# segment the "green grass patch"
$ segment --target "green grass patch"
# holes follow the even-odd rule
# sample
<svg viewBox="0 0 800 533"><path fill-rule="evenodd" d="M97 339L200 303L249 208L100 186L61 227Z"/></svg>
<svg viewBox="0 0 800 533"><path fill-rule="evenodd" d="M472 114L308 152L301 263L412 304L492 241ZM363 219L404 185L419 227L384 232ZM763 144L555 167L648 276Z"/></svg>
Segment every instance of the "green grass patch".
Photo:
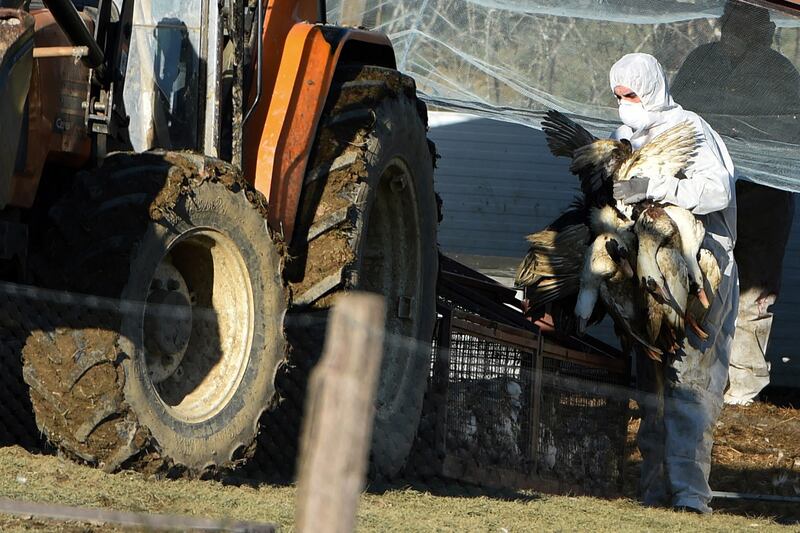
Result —
<svg viewBox="0 0 800 533"><path fill-rule="evenodd" d="M487 495L474 488L452 485L428 490L406 487L364 494L360 507L358 526L361 531L612 531L616 533L647 531L701 531L784 530L788 529L765 519L719 514L704 516L645 508L633 501L624 499L604 500L595 498L541 495L528 492L511 492ZM276 523L284 530L292 530L295 491L293 487L270 485L227 485L217 481L157 480L131 471L111 475L50 456L33 455L18 447L0 448L0 495L11 499L152 513L177 514ZM0 531L110 531L106 526L0 516Z"/></svg>

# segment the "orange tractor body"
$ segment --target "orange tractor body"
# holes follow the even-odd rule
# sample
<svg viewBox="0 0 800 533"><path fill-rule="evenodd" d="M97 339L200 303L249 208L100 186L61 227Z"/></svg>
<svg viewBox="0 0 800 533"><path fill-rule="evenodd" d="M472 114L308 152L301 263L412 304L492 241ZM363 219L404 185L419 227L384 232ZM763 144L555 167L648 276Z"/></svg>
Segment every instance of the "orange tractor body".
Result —
<svg viewBox="0 0 800 533"><path fill-rule="evenodd" d="M244 170L249 179L254 180L256 188L268 197L271 207L269 220L272 227L282 232L287 241L291 241L305 171L317 124L327 97L336 67L343 55L350 60L370 60L370 64L392 68L396 66L392 45L385 35L356 29L329 28L306 21L315 20L317 3L310 0L277 0L271 4L264 28L264 50L269 50L261 72L262 83L265 96L256 108L246 130Z"/></svg>
<svg viewBox="0 0 800 533"><path fill-rule="evenodd" d="M46 161L72 168L80 168L90 160L91 144L85 124L85 111L82 106L88 91L89 69L72 57L45 57L34 59L28 96L28 126L23 143L24 163L14 174L9 205L24 208L31 207L36 199L39 184ZM71 43L49 11L42 9L31 13L34 19L34 42L37 49L49 49L57 47L68 47ZM83 17L88 26L92 24L90 17Z"/></svg>

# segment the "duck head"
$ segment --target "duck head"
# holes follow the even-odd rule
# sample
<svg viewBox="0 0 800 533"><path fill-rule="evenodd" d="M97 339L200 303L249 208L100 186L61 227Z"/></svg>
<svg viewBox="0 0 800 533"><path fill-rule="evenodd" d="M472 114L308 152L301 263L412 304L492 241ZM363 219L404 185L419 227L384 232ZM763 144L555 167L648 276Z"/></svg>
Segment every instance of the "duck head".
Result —
<svg viewBox="0 0 800 533"><path fill-rule="evenodd" d="M622 242L620 238L616 236L610 236L605 239L605 249L610 259L614 264L616 268L614 273L621 272L625 279L629 279L633 278L635 274L631 264L630 251Z"/></svg>
<svg viewBox="0 0 800 533"><path fill-rule="evenodd" d="M579 292L575 309L575 314L578 321L578 334L584 334L589 319L598 300L600 285L621 274L626 280L635 276L630 259L630 252L620 237L612 233L604 233L596 237L587 251L581 276Z"/></svg>
<svg viewBox="0 0 800 533"><path fill-rule="evenodd" d="M633 221L624 214L614 205L605 205L601 207L594 207L590 210L589 223L591 230L597 235L608 233L616 234L628 247L630 244L630 240L623 237L624 235L628 235L632 238Z"/></svg>
<svg viewBox="0 0 800 533"><path fill-rule="evenodd" d="M643 276L641 279L641 286L645 288L659 303L664 303L667 301L668 297L663 285L650 276Z"/></svg>
<svg viewBox="0 0 800 533"><path fill-rule="evenodd" d="M655 205L650 205L643 210L636 220L634 230L638 238L637 272L640 285L662 304L669 298L666 291L664 277L659 268L656 259L659 248L669 243L679 234L675 224L662 207Z"/></svg>

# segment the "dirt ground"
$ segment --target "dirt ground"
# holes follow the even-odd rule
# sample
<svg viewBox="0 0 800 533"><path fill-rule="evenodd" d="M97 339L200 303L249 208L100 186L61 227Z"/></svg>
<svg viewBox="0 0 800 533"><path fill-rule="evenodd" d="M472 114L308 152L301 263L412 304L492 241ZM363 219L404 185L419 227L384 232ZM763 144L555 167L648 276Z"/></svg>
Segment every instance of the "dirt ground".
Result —
<svg viewBox="0 0 800 533"><path fill-rule="evenodd" d="M794 408L791 404L782 406L764 402L745 407L737 406L726 406L716 427L710 481L711 488L716 491L768 495L800 497L800 409ZM727 513L749 516L766 516L783 523L800 524L800 504L727 499L716 498L711 504L715 509ZM626 469L625 495L635 497L641 456L635 446L635 437L640 421L634 417L629 425L628 446L629 454Z"/></svg>

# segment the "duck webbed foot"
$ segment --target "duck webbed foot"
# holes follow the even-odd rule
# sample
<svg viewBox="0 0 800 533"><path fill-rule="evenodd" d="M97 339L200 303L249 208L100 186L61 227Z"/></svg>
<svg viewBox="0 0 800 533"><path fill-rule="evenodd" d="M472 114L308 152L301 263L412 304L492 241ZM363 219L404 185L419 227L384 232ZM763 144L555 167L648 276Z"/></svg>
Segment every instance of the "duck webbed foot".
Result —
<svg viewBox="0 0 800 533"><path fill-rule="evenodd" d="M691 314L687 313L685 317L686 321L691 329L697 336L699 338L704 341L708 339L709 337L708 333L703 330Z"/></svg>
<svg viewBox="0 0 800 533"><path fill-rule="evenodd" d="M661 363L662 361L661 353L658 351L645 347L644 350L647 355L650 359L658 362Z"/></svg>

